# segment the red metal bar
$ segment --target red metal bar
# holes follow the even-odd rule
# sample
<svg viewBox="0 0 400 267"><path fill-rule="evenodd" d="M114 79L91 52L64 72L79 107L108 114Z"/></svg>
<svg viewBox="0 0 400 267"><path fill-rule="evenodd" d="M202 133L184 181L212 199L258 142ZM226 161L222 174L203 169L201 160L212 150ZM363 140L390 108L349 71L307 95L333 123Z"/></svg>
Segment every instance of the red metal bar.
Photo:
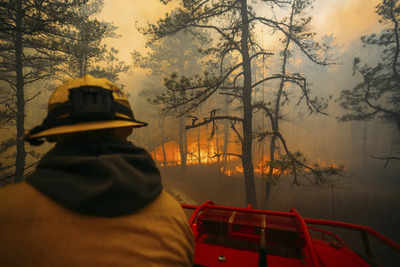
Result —
<svg viewBox="0 0 400 267"><path fill-rule="evenodd" d="M181 204L182 207L186 209L197 209L198 207L198 205L185 204Z"/></svg>
<svg viewBox="0 0 400 267"><path fill-rule="evenodd" d="M353 229L358 230L365 231L379 239L399 252L400 252L400 245L396 242L395 242L383 235L371 228L371 227L367 226L352 224L339 221L333 221L321 219L317 219L308 218L304 219L306 223L312 224L325 225L335 227L340 227Z"/></svg>
<svg viewBox="0 0 400 267"><path fill-rule="evenodd" d="M307 218L301 219L307 224L314 224L325 225L335 227L339 227L358 230L365 231L379 239L399 252L400 252L400 245L385 236L374 230L371 227L342 222L340 221L335 221L320 219ZM292 217L296 215L291 212L274 211L244 208L230 207L214 205L212 201L207 201L200 205L196 205L182 204L183 208L191 209L195 209L189 221L191 226L197 216L199 211L205 208L213 208L221 210L234 211L250 213L259 214L276 215L281 216Z"/></svg>
<svg viewBox="0 0 400 267"><path fill-rule="evenodd" d="M205 202L196 208L191 217L189 220L190 227L191 225L192 227L194 223L196 218L197 217L199 212L203 209L210 206L210 204L213 204L213 202L209 200Z"/></svg>
<svg viewBox="0 0 400 267"><path fill-rule="evenodd" d="M304 220L300 215L296 209L291 209L290 211L293 213L295 217L298 221L301 231L303 232L306 243L306 245L308 249L312 263L312 265L316 267L320 266L319 262L316 255L313 245L310 234L307 228L307 226Z"/></svg>
<svg viewBox="0 0 400 267"><path fill-rule="evenodd" d="M204 208L212 208L220 210L233 211L243 212L248 213L261 214L274 215L281 216L292 217L295 215L294 214L290 212L274 211L267 210L253 209L244 208L232 207L222 206L211 204L205 204L209 202L207 201L207 202L202 204L199 206L185 204L181 204L183 208L192 209L196 209L201 206L202 206L202 210Z"/></svg>
<svg viewBox="0 0 400 267"><path fill-rule="evenodd" d="M329 231L322 229L310 226L308 226L308 230L309 228L310 230L320 232L320 233L328 235L334 238L339 242L341 246L345 246L345 243L337 234L329 232Z"/></svg>

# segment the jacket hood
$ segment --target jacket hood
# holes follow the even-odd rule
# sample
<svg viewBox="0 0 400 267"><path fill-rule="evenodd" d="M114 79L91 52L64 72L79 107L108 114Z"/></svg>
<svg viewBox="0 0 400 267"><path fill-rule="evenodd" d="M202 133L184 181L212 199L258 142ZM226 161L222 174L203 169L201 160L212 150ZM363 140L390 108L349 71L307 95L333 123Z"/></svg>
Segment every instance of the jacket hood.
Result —
<svg viewBox="0 0 400 267"><path fill-rule="evenodd" d="M131 214L145 206L156 198L162 192L162 187L160 173L148 152L141 148L135 146L131 143L112 139L99 143L81 143L77 144L59 143L42 158L34 173L26 179L32 186L64 207L86 215L109 217L113 217Z"/></svg>

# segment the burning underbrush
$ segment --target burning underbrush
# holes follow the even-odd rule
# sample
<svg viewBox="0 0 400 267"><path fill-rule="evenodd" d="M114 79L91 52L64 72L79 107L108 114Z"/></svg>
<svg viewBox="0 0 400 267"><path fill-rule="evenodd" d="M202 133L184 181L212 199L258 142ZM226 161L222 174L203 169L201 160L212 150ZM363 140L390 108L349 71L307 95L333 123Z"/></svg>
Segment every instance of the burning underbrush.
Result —
<svg viewBox="0 0 400 267"><path fill-rule="evenodd" d="M322 174L335 175L340 173L344 168L334 163L328 163L318 159L313 163L309 165L303 154L297 152L292 155L299 162L294 166L292 160L286 155L281 155L272 162L265 153L260 153L259 149L255 149L257 153L253 156L254 162L254 175L261 178L266 177L272 174L272 177L277 178L283 175L293 175L295 171L297 175L307 175L312 174L317 175ZM217 168L219 173L228 176L242 176L243 172L242 162L238 156L240 153L240 148L238 144L234 143L230 143L228 152L223 153L223 146L218 143L218 139L214 139L208 142L198 143L192 140L187 147L186 162L186 166L201 166L212 165ZM179 146L174 140L163 144L152 151L152 155L160 167L177 166L182 165L181 155Z"/></svg>

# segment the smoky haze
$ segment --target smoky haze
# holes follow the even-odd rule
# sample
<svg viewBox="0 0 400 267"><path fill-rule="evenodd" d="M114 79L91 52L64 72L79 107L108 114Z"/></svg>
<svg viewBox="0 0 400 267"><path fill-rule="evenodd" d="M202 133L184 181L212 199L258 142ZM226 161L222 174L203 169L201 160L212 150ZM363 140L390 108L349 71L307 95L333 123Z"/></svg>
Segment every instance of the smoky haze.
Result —
<svg viewBox="0 0 400 267"><path fill-rule="evenodd" d="M323 187L311 190L308 186L298 187L291 186L291 179L283 180L272 189L269 208L284 210L296 207L306 216L317 216L342 220L371 225L398 240L400 236L394 229L399 220L393 213L399 206L399 162L393 161L384 169L385 162L371 158L375 155L385 155L390 151L394 152L399 149L399 135L394 125L380 120L361 122L339 122L336 118L345 113L336 100L343 89L350 89L362 80L360 76L352 75L354 57L359 57L372 65L378 60L380 51L375 47L370 48L362 46L360 37L379 31L378 17L375 12L376 0L354 0L350 1L316 1L311 13L313 30L318 33L319 38L331 35L334 45L332 52L336 64L328 67L314 66L305 57L291 63L293 68L308 75L314 89L313 93L320 96L332 96L328 109L328 116L318 115L309 115L306 109L292 104L285 113L286 118L282 125L288 143L293 149L302 151L309 159L324 164L344 165L345 175L340 183L331 187ZM205 165L216 160L206 156L216 152L216 142L223 143L223 123L219 128L220 139L211 136L211 126L188 130L189 153L197 153L197 134L201 133L202 164L198 165L198 157L188 158L193 164L183 171L178 166L180 160L177 127L178 119L173 117L166 120L165 147L169 167L162 167L166 186L186 201L198 203L210 199L222 204L244 206L245 201L243 179L239 175L222 178L217 166ZM133 28L134 21L153 23L167 11L156 1L146 1L146 4L132 2L121 9L122 1L110 1L103 12L104 18L114 21L123 37L119 40L112 41L126 61L131 60L130 54L133 49L146 54L145 43L146 39ZM161 138L159 121L148 113L154 112L154 106L149 104L138 94L146 87L148 70L134 68L122 79L132 92L132 98L137 116L147 118L151 123L148 129L138 130L133 139L136 143L144 145L151 150L159 165L163 165L164 156L160 146ZM277 46L278 41L276 36L267 31L259 31L257 36L270 50ZM267 59L264 64L264 76L270 71L274 59ZM263 202L263 184L258 180L259 202ZM263 76L262 64L260 61L255 75ZM255 146L254 153L267 148L265 144ZM234 144L230 144L230 153L239 150ZM382 220L382 217L393 217L391 220ZM268 95L268 84L263 87ZM190 125L190 118L185 122Z"/></svg>
<svg viewBox="0 0 400 267"><path fill-rule="evenodd" d="M354 57L360 57L370 64L374 64L379 57L379 49L362 46L360 37L379 31L378 17L375 11L376 1L351 0L353 1L316 1L314 8L310 14L313 18L312 26L317 33L334 38L333 54L336 64L328 67L313 66L305 57L291 63L293 68L308 75L316 94L322 96L332 96L328 109L328 116L309 115L306 109L293 105L285 111L286 119L282 125L288 143L295 150L303 151L308 158L321 163L343 165L345 169L345 175L340 183L334 186L311 189L307 186L299 187L291 187L291 179L283 180L272 189L270 208L285 210L296 207L306 216L316 216L338 219L371 225L399 240L400 236L394 229L399 220L391 211L399 209L399 162L393 161L384 169L385 162L370 157L376 155L385 155L390 151L394 152L399 149L399 135L394 125L378 120L363 122L339 122L336 118L345 113L336 100L343 89L350 89L362 80L360 76L352 75L352 66ZM244 206L245 199L242 179L239 175L222 178L217 167L204 164L216 161L206 156L216 152L216 138L211 136L211 126L201 128L202 165L195 164L199 157L188 158L194 164L184 171L172 165L179 165L180 158L177 131L178 119L172 118L167 119L165 148L170 166L162 167L165 185L188 202L200 203L209 199L222 204ZM113 40L112 44L119 48L124 60L130 61L130 51L135 50L146 53L145 43L146 39L133 28L134 21L153 23L167 11L157 1L135 2L121 8L122 1L105 2L104 18L115 22L123 36L120 40ZM134 67L122 80L132 92L132 98L137 116L147 118L151 123L148 129L138 130L133 139L136 143L144 145L151 150L161 167L164 159L160 145L160 124L156 117L149 116L154 110L154 106L147 103L139 94L146 86L146 76L149 71ZM276 36L267 31L258 31L258 37L270 50L277 46L278 41ZM189 152L196 153L198 129L190 129L188 133ZM264 64L264 76L267 74L273 59L268 59ZM265 144L255 146L254 152L258 154L260 149L268 149ZM262 204L263 186L259 180L259 197ZM258 67L256 75L263 76L262 66ZM230 143L230 151L234 152L239 149ZM222 123L218 130L221 135L224 130ZM389 220L380 219L394 215L393 219ZM268 85L264 85L265 91L268 95ZM222 136L219 140L220 146L223 141ZM190 118L185 122L190 125Z"/></svg>
<svg viewBox="0 0 400 267"><path fill-rule="evenodd" d="M288 72L305 74L313 95L328 100L327 114L310 113L306 105L296 105L302 92L291 86L288 91L288 102L281 109L280 130L292 152L299 151L307 158L307 163L325 167L332 166L343 170L342 175L325 184L316 185L308 180L303 180L297 185L293 185L293 175L283 171L267 191L265 184L269 170L265 166L270 158L269 136L252 144L255 173L255 187L258 207L286 211L295 207L303 216L339 220L371 226L396 241L400 242L400 214L400 160L379 160L377 157L395 156L400 150L400 139L399 128L392 122L378 118L362 121L340 121L339 118L347 113L340 104L341 90L350 90L362 81L362 76L354 71L354 58L360 58L364 64L376 65L383 50L376 46L364 46L360 39L364 35L379 33L384 25L378 23L379 17L375 11L378 0L341 0L337 1L316 1L312 8L307 11L312 18L310 29L316 33L316 39L320 41L329 40L331 45L330 58L334 64L326 66L315 65L297 49L288 60ZM202 104L200 108L181 117L176 113L162 114L162 105L151 103L165 88L164 78L170 77L173 72L189 77L209 71L214 72L195 56L195 50L216 42L214 35L208 36L214 40L202 44L195 38L185 41L180 50L177 43L165 50L165 63L152 58L141 66L137 63L152 52L152 46L162 41L149 42L148 37L143 35L138 28L155 23L178 5L176 0L166 6L155 0L140 1L104 0L104 6L97 18L115 25L118 38L106 38L101 42L118 50L117 58L129 66L129 70L120 74L116 83L122 86L128 94L136 119L149 122L149 127L136 130L130 138L132 142L149 150L160 168L165 187L181 201L198 204L207 200L226 205L247 206L242 163L232 155L223 160L221 153L226 152L234 154L241 153L241 147L230 124L220 121L197 128L187 129L184 137L178 132L182 125L191 126L195 116L198 122L212 116L210 110L216 106L216 116L227 109L233 117L242 114L237 101L226 104L224 96L220 95ZM254 79L260 79L280 72L282 45L285 36L261 28L255 28L255 39L274 55L257 61L252 67ZM25 128L28 130L42 122L46 115L47 102L52 90L62 82L58 80L44 80L26 85L26 98L34 96L38 88L43 89L40 95L27 104ZM278 80L258 86L253 93L253 100L273 101L275 89L280 86ZM278 18L287 16L288 9L273 12L260 2L256 8L258 15L272 14ZM269 128L268 118L259 114L253 117L253 129ZM48 143L32 150L39 156L27 158L27 166L34 162L53 146ZM1 155L1 166L11 165L15 159L15 149L11 148ZM4 124L0 129L0 139L6 140L15 136L15 127ZM0 83L0 97L7 93L7 85ZM172 43L182 37L177 35L168 37ZM179 59L185 61L183 69L179 69ZM230 61L238 63L238 56L233 55ZM185 166L182 166L182 150L185 155ZM278 155L285 154L281 146ZM152 64L159 64L157 71ZM181 53L190 50L190 54ZM196 48L190 48L193 43Z"/></svg>

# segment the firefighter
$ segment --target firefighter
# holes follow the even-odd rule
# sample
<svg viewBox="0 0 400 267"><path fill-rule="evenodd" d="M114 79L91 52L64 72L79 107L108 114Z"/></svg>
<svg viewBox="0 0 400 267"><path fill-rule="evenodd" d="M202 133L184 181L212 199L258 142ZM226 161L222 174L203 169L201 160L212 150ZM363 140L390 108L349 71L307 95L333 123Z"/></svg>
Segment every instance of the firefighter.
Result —
<svg viewBox="0 0 400 267"><path fill-rule="evenodd" d="M49 100L47 117L41 125L34 128L26 135L26 140L34 145L39 145L46 141L55 143L54 147L41 159L35 171L23 182L6 186L0 189L0 266L82 267L125 266L191 266L194 246L193 237L185 215L179 203L163 190L160 174L149 153L127 141L127 137L132 133L133 128L144 127L146 123L135 119L126 96L120 89L106 79L100 79L87 75L81 78L69 80L54 91Z"/></svg>

